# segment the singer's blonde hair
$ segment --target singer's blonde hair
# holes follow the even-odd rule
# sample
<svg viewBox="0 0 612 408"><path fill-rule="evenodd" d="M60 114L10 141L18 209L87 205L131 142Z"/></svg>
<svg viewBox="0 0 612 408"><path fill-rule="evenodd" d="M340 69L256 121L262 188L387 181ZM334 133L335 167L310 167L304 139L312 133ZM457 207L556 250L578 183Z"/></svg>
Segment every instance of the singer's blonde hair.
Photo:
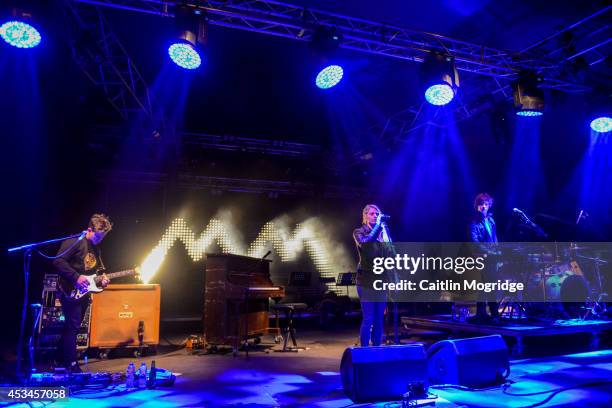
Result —
<svg viewBox="0 0 612 408"><path fill-rule="evenodd" d="M371 208L373 208L377 210L380 215L381 211L379 207L377 205L373 204L368 204L363 208L362 213L362 224L366 224L367 222L367 214Z"/></svg>

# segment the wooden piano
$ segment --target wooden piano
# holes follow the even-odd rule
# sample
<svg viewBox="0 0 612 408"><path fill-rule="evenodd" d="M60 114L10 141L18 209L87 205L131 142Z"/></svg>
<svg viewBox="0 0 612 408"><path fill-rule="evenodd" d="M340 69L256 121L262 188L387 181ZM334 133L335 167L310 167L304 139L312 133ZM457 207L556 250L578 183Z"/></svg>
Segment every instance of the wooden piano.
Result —
<svg viewBox="0 0 612 408"><path fill-rule="evenodd" d="M269 267L271 261L231 254L207 254L204 303L204 334L208 345L232 345L235 352L241 342L249 338L254 338L258 341L262 335L270 333L280 335L279 329L269 327L269 297L277 300L284 297L284 288L274 285L270 278ZM246 332L248 318L248 336Z"/></svg>

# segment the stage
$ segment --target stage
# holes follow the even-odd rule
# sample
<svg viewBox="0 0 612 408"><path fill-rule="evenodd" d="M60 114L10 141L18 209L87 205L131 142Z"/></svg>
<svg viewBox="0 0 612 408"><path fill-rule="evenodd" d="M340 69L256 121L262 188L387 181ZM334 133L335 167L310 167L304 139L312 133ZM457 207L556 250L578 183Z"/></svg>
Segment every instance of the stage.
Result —
<svg viewBox="0 0 612 408"><path fill-rule="evenodd" d="M238 406L259 407L302 406L328 408L355 407L401 407L401 403L385 402L374 404L354 404L344 395L339 371L342 352L356 342L356 327L345 327L340 329L324 330L305 328L298 331L298 342L309 349L294 353L280 353L272 351L281 347L272 343L270 338L264 338L263 343L271 342L266 347L260 346L250 352L248 361L242 351L234 358L231 353L206 354L203 349L191 351L184 348L172 348L167 342L180 342L185 336L177 334L165 340L166 346L160 346L159 355L141 358L148 364L154 359L158 367L173 371L177 377L174 386L126 392L124 383L110 390L78 395L67 402L59 402L45 405L49 407L81 407L85 404L92 407L203 407ZM612 393L612 383L585 388L580 385L608 381L612 376L612 350L596 351L547 357L513 360L508 381L514 382L505 392L520 394L560 389L564 387L576 387L554 396L546 406L570 406L609 407ZM509 396L498 387L487 391L472 391L430 388L430 392L438 396L434 401L436 407L525 407L543 400L551 394L543 394L526 397ZM84 369L93 372L124 372L130 360L140 365L141 359L126 357L106 360L91 359ZM413 341L431 343L433 338L414 331Z"/></svg>
<svg viewBox="0 0 612 408"><path fill-rule="evenodd" d="M358 407L445 407L612 406L612 68L612 6L603 1L546 3L529 0L396 2L296 0L60 0L56 1L10 0L0 7L0 146L3 186L0 260L4 290L0 299L0 404L10 403L9 388L20 386L30 407ZM41 401L25 387L70 386L71 399Z"/></svg>
<svg viewBox="0 0 612 408"><path fill-rule="evenodd" d="M596 350L599 346L601 332L612 330L612 322L605 320L582 320L578 319L562 320L549 320L541 319L537 321L524 319L503 319L499 324L477 324L453 320L450 315L436 315L430 316L402 317L401 321L404 326L433 329L440 329L451 333L454 338L461 333L470 333L474 335L485 335L496 334L515 339L511 350L513 355L517 357L522 356L525 347L524 340L529 337L560 336L581 333L589 334L590 338L587 344L590 349Z"/></svg>

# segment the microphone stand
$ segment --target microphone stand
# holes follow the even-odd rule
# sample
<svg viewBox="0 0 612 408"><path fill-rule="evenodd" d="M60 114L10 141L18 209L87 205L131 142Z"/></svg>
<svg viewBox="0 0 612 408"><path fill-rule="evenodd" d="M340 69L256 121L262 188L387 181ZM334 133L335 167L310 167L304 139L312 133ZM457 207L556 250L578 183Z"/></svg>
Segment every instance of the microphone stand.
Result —
<svg viewBox="0 0 612 408"><path fill-rule="evenodd" d="M548 238L548 234L538 225L531 220L524 212L520 211L519 213L524 223L528 225L531 229L533 229L540 238Z"/></svg>
<svg viewBox="0 0 612 408"><path fill-rule="evenodd" d="M38 247L63 241L67 239L80 237L84 235L83 233L80 233L60 238L56 238L44 241L27 244L7 249L9 253L24 251L24 262L23 266L24 278L24 293L20 325L20 329L17 350L16 374L18 381L23 381L21 370L23 347L23 341L25 329L25 325L28 302L29 290L29 278L32 252ZM28 381L30 376L28 375Z"/></svg>
<svg viewBox="0 0 612 408"><path fill-rule="evenodd" d="M399 344L399 325L398 312L398 308L396 300L392 298L393 305L394 311L393 310L394 316L394 344ZM386 243L392 244L392 239L389 232L387 225L383 221L382 227L389 241ZM398 272L394 271L395 278L397 278L397 273Z"/></svg>

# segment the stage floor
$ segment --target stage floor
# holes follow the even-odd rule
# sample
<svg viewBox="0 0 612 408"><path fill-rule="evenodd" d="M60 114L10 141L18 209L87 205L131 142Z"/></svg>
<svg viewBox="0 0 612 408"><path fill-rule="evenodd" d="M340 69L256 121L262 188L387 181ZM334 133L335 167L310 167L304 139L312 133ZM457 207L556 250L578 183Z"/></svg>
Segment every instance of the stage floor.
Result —
<svg viewBox="0 0 612 408"><path fill-rule="evenodd" d="M433 315L431 316L407 316L401 318L402 323L413 328L422 328L449 331L456 337L456 333L471 333L482 336L496 334L516 339L511 348L512 355L516 357L522 357L525 350L523 342L525 338L557 336L560 340L565 336L579 334L587 334L591 337L588 346L592 350L599 350L600 338L603 332L612 330L612 322L603 320L582 320L578 319L547 321L510 320L504 319L502 324L492 325L454 321L450 315Z"/></svg>
<svg viewBox="0 0 612 408"><path fill-rule="evenodd" d="M177 376L175 385L167 388L126 392L121 384L114 392L84 395L87 399L73 398L68 402L55 402L46 407L84 407L92 408L115 407L219 407L228 406L261 407L296 406L335 408L354 406L401 407L399 403L355 404L344 396L339 373L340 360L343 350L356 342L357 328L346 328L332 331L310 330L298 331L298 343L310 349L294 353L277 353L271 350L281 348L276 344L266 352L261 349L250 353L250 359L246 360L243 351L236 358L230 354L193 354L186 349L173 349L161 348L158 355L141 358L119 358L104 360L90 360L86 370L97 371L125 372L128 363L133 360L138 368L141 359L149 364L154 358L158 367L174 371ZM513 360L509 379L515 382L507 391L514 393L530 393L567 387L575 387L582 384L612 380L612 350L599 351L543 358ZM543 401L549 394L521 397L505 395L501 389L474 392L451 389L431 389L439 398L435 400L437 407L477 406L496 407L523 407ZM556 394L545 406L587 406L591 408L612 406L612 383L604 385L573 389ZM169 340L179 342L180 336L174 336Z"/></svg>

